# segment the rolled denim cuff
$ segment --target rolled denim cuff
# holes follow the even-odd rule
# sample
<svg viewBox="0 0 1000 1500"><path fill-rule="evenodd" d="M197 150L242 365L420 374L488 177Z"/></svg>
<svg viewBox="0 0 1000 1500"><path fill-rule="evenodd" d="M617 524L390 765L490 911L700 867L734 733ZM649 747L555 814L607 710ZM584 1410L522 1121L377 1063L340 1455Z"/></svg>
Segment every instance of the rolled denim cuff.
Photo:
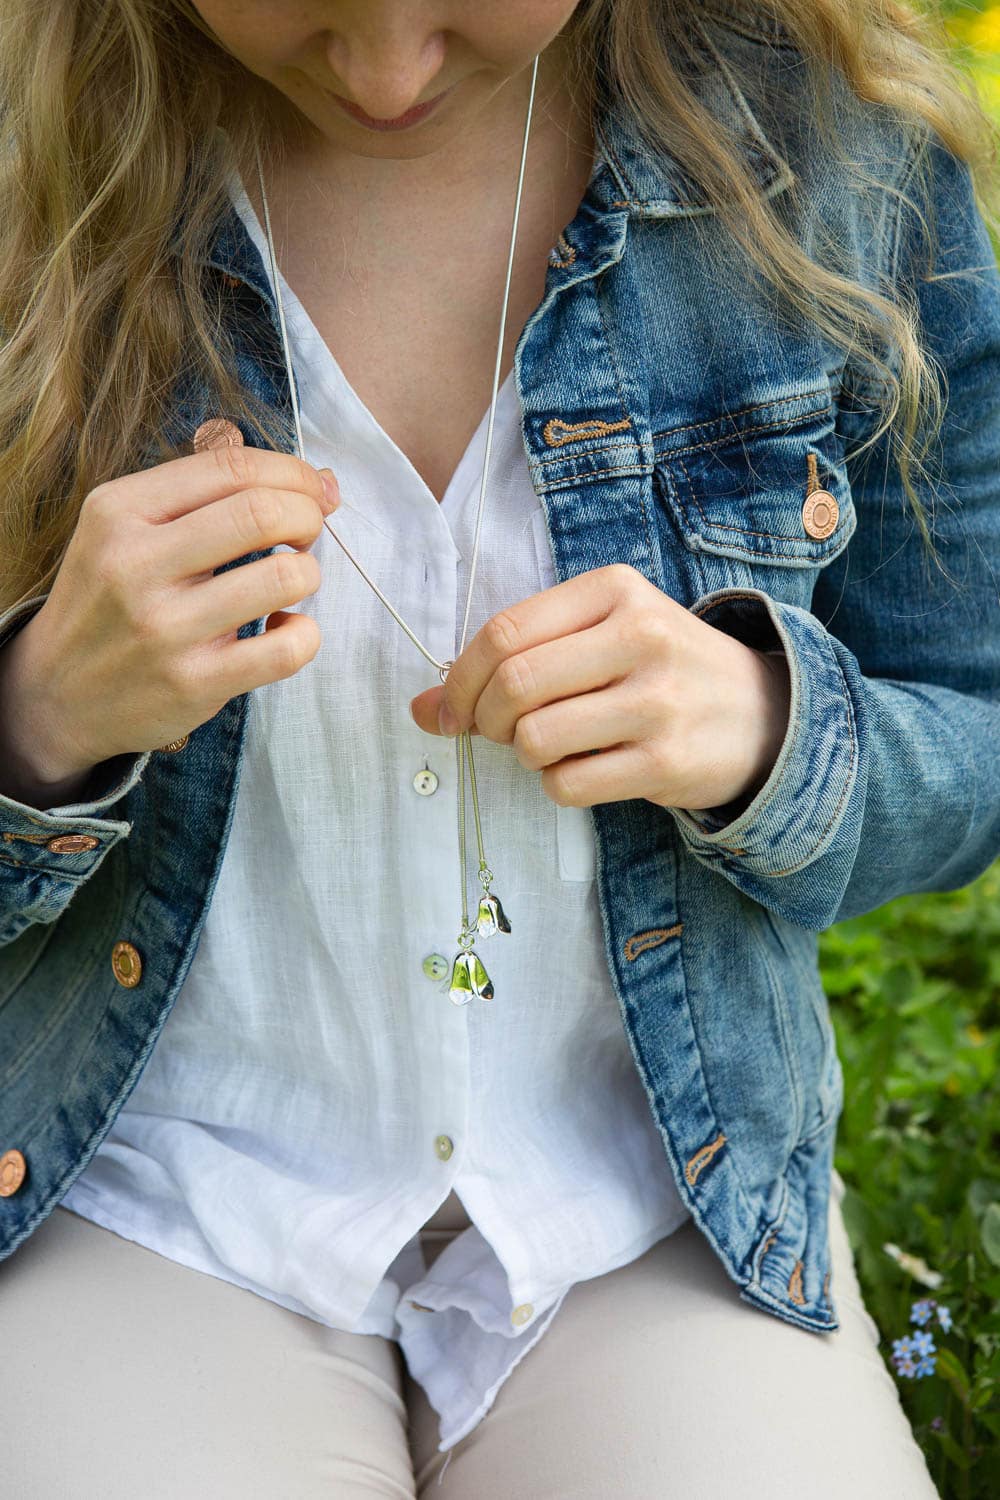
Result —
<svg viewBox="0 0 1000 1500"><path fill-rule="evenodd" d="M836 839L858 777L859 744L854 707L833 637L812 614L800 607L776 601L759 589L720 589L699 598L691 612L758 651L782 650L788 665L790 682L789 722L771 774L747 807L730 821L724 821L725 808L698 812L670 808L686 847L706 865L717 864L731 874L735 866L758 877L775 878L795 874L825 853Z"/></svg>

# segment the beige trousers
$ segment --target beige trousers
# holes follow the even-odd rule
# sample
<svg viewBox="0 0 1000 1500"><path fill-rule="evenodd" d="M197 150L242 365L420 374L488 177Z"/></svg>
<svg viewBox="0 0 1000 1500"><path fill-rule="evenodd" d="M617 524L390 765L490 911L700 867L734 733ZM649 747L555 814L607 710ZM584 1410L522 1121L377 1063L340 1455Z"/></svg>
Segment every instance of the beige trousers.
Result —
<svg viewBox="0 0 1000 1500"><path fill-rule="evenodd" d="M930 1500L938 1494L877 1347L877 1329L863 1306L836 1192L831 1196L832 1281L842 1327L828 1336L806 1332L744 1304L707 1241L691 1220L629 1265L573 1287L544 1338L519 1362L479 1426L446 1455L438 1452L438 1419L390 1340L332 1330L222 1280L187 1268L58 1207L0 1268L0 1396L4 1433L0 1459L0 1494L13 1500L415 1500L877 1500ZM429 1260L468 1219L453 1193L423 1229Z"/></svg>

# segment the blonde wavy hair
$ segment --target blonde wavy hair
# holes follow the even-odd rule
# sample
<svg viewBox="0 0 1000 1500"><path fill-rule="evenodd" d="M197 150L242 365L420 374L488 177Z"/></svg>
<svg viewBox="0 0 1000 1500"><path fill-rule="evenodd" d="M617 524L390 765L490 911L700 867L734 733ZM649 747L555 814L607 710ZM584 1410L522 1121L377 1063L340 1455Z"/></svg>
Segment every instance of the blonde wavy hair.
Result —
<svg viewBox="0 0 1000 1500"><path fill-rule="evenodd" d="M87 493L98 484L136 470L143 455L176 456L161 438L182 371L205 379L219 409L246 419L271 447L283 446L288 424L241 385L215 282L204 277L198 263L229 204L226 175L259 148L265 167L281 166L280 134L273 129L288 103L227 53L185 0L0 0L0 328L11 331L0 352L0 609L49 590ZM863 448L888 432L896 445L905 491L929 545L926 510L912 480L940 427L944 408L933 363L919 346L914 310L893 300L891 287L872 292L810 259L760 194L729 140L692 90L688 70L705 64L689 40L707 0L583 0L570 21L580 86L621 100L703 189L726 229L768 281L839 347L870 349L880 391L880 421ZM970 164L986 221L996 227L995 182L998 136L968 76L952 61L941 20L897 0L758 0L757 12L778 18L807 64L808 110L833 145L832 84L840 75L859 99L882 105L918 127L931 126L950 150ZM894 370L877 350L898 350Z"/></svg>

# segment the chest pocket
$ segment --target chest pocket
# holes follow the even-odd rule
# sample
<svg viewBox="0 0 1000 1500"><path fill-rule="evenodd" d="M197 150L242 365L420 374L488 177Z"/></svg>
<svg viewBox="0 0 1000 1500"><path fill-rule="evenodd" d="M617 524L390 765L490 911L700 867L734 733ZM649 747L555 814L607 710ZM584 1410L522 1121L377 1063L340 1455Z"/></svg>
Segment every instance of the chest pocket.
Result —
<svg viewBox="0 0 1000 1500"><path fill-rule="evenodd" d="M705 422L662 432L654 438L656 494L660 505L690 558L691 585L698 593L721 587L754 585L779 598L808 606L816 574L842 552L853 534L857 521L829 384L762 403L749 404ZM810 498L818 490L826 497Z"/></svg>

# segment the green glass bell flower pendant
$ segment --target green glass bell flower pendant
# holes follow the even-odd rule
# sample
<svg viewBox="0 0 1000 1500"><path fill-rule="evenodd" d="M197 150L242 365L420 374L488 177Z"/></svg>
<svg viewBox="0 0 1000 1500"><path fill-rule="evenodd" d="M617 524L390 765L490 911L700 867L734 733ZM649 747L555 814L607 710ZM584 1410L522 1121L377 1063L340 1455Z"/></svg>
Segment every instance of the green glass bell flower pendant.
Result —
<svg viewBox="0 0 1000 1500"><path fill-rule="evenodd" d="M491 892L486 892L480 899L477 918L477 930L480 937L488 937L498 932L510 934L511 930L510 923L497 896Z"/></svg>
<svg viewBox="0 0 1000 1500"><path fill-rule="evenodd" d="M449 997L455 1005L466 1005L474 995L484 1000L492 1000L494 993L493 985L478 955L474 950L462 951L455 957L450 984Z"/></svg>

